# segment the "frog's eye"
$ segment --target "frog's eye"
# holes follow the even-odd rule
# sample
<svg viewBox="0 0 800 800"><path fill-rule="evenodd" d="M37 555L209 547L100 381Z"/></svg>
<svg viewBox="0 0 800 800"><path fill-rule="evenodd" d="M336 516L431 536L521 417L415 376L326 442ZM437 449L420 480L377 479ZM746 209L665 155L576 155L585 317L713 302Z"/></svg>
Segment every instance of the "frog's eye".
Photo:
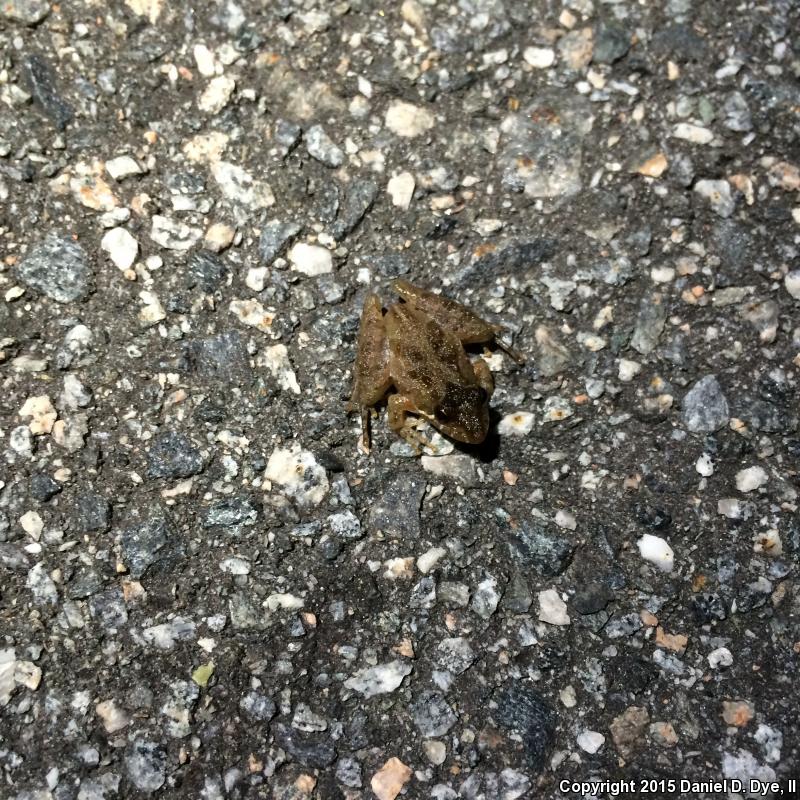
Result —
<svg viewBox="0 0 800 800"><path fill-rule="evenodd" d="M434 416L441 422L449 422L455 420L458 416L458 406L446 400L434 409Z"/></svg>
<svg viewBox="0 0 800 800"><path fill-rule="evenodd" d="M488 399L489 395L486 389L480 386L478 390L478 395L480 403L484 402Z"/></svg>

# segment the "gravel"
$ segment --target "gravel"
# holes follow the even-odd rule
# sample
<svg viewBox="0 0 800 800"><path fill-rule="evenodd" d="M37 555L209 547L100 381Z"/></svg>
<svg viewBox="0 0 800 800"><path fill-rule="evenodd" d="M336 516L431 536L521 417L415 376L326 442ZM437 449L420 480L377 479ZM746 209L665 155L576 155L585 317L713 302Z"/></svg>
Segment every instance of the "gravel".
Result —
<svg viewBox="0 0 800 800"><path fill-rule="evenodd" d="M155 0L99 5L12 0L0 4L0 573L0 767L8 800L108 800L134 798L566 798L560 782L633 777L785 780L798 773L800 735L794 692L798 648L800 288L800 162L797 155L798 7L790 3L720 2L522 4L504 0L410 0L393 4L225 1L188 8ZM359 446L359 418L348 410L360 313L368 293L392 302L398 276L462 302L502 330L497 337L526 356L518 365L497 347L467 346L471 359L485 358L494 378L489 436L474 448L423 429L431 444L421 458L389 429L383 404L371 418L372 451Z"/></svg>

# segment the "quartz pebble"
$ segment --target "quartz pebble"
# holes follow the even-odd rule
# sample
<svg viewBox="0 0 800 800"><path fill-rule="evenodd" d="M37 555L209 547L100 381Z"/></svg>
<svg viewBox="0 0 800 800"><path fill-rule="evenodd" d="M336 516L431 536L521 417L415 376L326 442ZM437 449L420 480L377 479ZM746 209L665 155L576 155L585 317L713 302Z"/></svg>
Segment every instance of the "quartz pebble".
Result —
<svg viewBox="0 0 800 800"><path fill-rule="evenodd" d="M333 272L333 262L331 252L326 248L316 245L310 245L302 242L293 246L289 253L289 259L292 265L292 269L308 276L316 276Z"/></svg>
<svg viewBox="0 0 800 800"><path fill-rule="evenodd" d="M567 606L555 589L550 589L539 592L539 620L552 625L569 625L571 620L567 611Z"/></svg>
<svg viewBox="0 0 800 800"><path fill-rule="evenodd" d="M674 567L674 554L672 549L664 539L650 534L644 534L638 541L638 547L642 558L654 564L661 570L667 572L671 572Z"/></svg>
<svg viewBox="0 0 800 800"><path fill-rule="evenodd" d="M108 253L110 259L118 268L124 271L130 268L135 261L138 254L139 245L135 238L124 228L119 227L110 229L101 239L101 248Z"/></svg>
<svg viewBox="0 0 800 800"><path fill-rule="evenodd" d="M762 487L768 480L768 476L765 470L759 466L754 466L739 471L736 475L736 487L740 492L745 493L751 492Z"/></svg>

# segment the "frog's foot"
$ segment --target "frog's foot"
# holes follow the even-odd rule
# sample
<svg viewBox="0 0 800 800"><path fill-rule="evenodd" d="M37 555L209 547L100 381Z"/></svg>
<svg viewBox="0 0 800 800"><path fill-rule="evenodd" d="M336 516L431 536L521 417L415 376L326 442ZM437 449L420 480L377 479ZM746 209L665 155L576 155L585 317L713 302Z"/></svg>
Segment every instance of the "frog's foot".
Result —
<svg viewBox="0 0 800 800"><path fill-rule="evenodd" d="M430 452L436 454L436 448L429 439L422 434L414 427L414 423L410 423L405 425L398 433L412 448L417 456L422 455L426 449Z"/></svg>
<svg viewBox="0 0 800 800"><path fill-rule="evenodd" d="M417 409L413 402L401 395L395 394L388 398L388 419L390 428L405 440L414 450L416 455L421 455L424 448L434 449L429 440L413 427L417 422L407 416L409 412L417 413Z"/></svg>

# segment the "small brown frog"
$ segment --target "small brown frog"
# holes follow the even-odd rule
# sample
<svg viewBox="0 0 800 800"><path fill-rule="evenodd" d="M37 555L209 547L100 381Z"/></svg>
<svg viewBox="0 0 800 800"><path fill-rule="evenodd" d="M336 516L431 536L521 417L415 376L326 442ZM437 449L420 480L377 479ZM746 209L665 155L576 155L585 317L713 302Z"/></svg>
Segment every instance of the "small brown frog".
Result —
<svg viewBox="0 0 800 800"><path fill-rule="evenodd" d="M407 414L411 413L427 420L436 428L457 441L476 445L485 440L489 425L488 401L493 391L493 380L487 364L481 358L472 361L464 349L465 344L495 342L518 362L524 361L521 356L495 337L503 329L486 321L458 302L442 297L403 280L396 280L392 286L402 299L384 311L378 295L368 294L362 312L354 372L354 384L349 409L360 408L364 450L370 450L369 409L388 396L388 424L419 453L422 446L428 445L427 440L411 427Z"/></svg>

